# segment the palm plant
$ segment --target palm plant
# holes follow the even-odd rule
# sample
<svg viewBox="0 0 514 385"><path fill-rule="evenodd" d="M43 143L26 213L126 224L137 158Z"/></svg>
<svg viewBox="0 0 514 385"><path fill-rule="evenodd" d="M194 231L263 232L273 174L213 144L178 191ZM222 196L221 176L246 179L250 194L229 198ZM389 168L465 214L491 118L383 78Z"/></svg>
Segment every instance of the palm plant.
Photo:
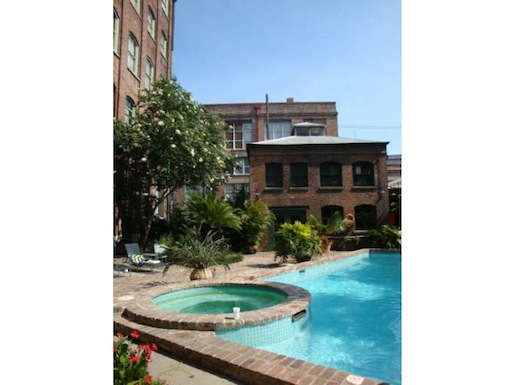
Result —
<svg viewBox="0 0 514 385"><path fill-rule="evenodd" d="M190 276L190 280L212 278L212 267L220 265L226 269L230 269L230 263L233 259L232 252L228 247L224 238L217 236L216 232L212 231L208 231L206 235L201 234L200 228L187 228L177 242L166 251L166 254L171 257L172 263L193 269ZM170 263L163 269L163 275L167 272L171 265Z"/></svg>
<svg viewBox="0 0 514 385"><path fill-rule="evenodd" d="M241 224L241 229L240 234L244 244L243 247L246 252L253 253L258 250L264 229L274 223L275 217L271 211L268 208L264 202L257 200L259 201L246 201L243 203L243 207L235 209L235 213L240 216Z"/></svg>
<svg viewBox="0 0 514 385"><path fill-rule="evenodd" d="M204 236L210 231L217 231L222 233L224 229L228 229L241 230L241 221L230 204L222 200L218 199L213 195L207 195L199 193L192 193L185 205L185 216L190 225L201 227L201 232Z"/></svg>

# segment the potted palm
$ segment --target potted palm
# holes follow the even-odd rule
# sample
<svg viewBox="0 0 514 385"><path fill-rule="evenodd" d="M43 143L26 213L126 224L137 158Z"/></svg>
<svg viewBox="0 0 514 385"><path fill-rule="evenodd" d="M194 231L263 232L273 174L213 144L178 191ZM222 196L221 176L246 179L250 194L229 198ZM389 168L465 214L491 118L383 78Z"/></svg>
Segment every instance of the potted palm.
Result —
<svg viewBox="0 0 514 385"><path fill-rule="evenodd" d="M219 236L215 231L209 231L206 235L202 235L200 228L186 229L177 242L166 251L173 264L184 266L192 269L190 276L190 280L210 279L214 277L215 270L215 266L222 266L229 271L230 267L230 262L233 261L232 252L228 247L224 238ZM163 270L163 275L167 272L172 263L169 263Z"/></svg>
<svg viewBox="0 0 514 385"><path fill-rule="evenodd" d="M329 219L327 223L325 224L321 222L315 217L311 214L307 222L312 228L316 230L320 238L323 252L327 252L331 250L331 247L333 242L330 236L346 231L347 223L345 218L344 220L339 212L335 212Z"/></svg>

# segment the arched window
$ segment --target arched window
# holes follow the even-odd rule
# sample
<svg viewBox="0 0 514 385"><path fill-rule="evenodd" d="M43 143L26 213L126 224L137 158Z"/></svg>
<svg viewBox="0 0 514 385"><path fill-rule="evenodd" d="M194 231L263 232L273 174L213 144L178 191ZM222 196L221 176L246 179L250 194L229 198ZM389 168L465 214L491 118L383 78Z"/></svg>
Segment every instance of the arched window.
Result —
<svg viewBox="0 0 514 385"><path fill-rule="evenodd" d="M124 121L127 122L131 116L132 117L135 116L135 104L134 100L127 96L126 99L125 106L125 110Z"/></svg>
<svg viewBox="0 0 514 385"><path fill-rule="evenodd" d="M153 63L149 57L146 58L145 79L145 89L150 90L152 86L152 84L154 80L155 67Z"/></svg>
<svg viewBox="0 0 514 385"><path fill-rule="evenodd" d="M266 163L265 167L266 181L266 187L283 187L283 172L281 163Z"/></svg>
<svg viewBox="0 0 514 385"><path fill-rule="evenodd" d="M327 224L332 215L333 215L337 212L339 212L340 213L342 218L344 218L344 209L342 206L332 205L328 205L330 206L325 206L321 208L321 213L322 223Z"/></svg>
<svg viewBox="0 0 514 385"><path fill-rule="evenodd" d="M162 8L167 16L168 14L168 0L161 0L161 4Z"/></svg>
<svg viewBox="0 0 514 385"><path fill-rule="evenodd" d="M135 37L132 33L129 33L128 46L128 67L136 76L138 75L139 57L139 45L136 38Z"/></svg>
<svg viewBox="0 0 514 385"><path fill-rule="evenodd" d="M131 3L137 12L138 13L140 13L140 0L130 0Z"/></svg>
<svg viewBox="0 0 514 385"><path fill-rule="evenodd" d="M326 162L320 164L320 186L342 186L342 179L341 164L334 162Z"/></svg>
<svg viewBox="0 0 514 385"><path fill-rule="evenodd" d="M118 14L114 8L113 13L113 50L115 53L119 53L119 36L120 20Z"/></svg>
<svg viewBox="0 0 514 385"><path fill-rule="evenodd" d="M308 187L308 167L307 163L292 163L290 166L291 187Z"/></svg>
<svg viewBox="0 0 514 385"><path fill-rule="evenodd" d="M167 38L165 33L163 32L161 32L160 51L162 55L166 58L167 58Z"/></svg>
<svg viewBox="0 0 514 385"><path fill-rule="evenodd" d="M360 205L355 207L355 220L356 230L366 230L373 229L377 227L377 215L376 206L370 205Z"/></svg>
<svg viewBox="0 0 514 385"><path fill-rule="evenodd" d="M155 16L151 8L152 7L148 7L147 20L147 29L150 35L153 39L155 39L156 21Z"/></svg>
<svg viewBox="0 0 514 385"><path fill-rule="evenodd" d="M373 163L369 162L357 162L352 164L353 172L353 182L354 186L375 186L374 173L374 168Z"/></svg>

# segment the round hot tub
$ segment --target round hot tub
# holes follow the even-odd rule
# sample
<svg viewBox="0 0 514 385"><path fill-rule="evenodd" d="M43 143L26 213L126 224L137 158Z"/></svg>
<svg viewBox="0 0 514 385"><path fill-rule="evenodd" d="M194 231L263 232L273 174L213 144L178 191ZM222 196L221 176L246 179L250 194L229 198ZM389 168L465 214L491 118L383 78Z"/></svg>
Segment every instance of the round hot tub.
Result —
<svg viewBox="0 0 514 385"><path fill-rule="evenodd" d="M234 307L239 307L241 312L251 311L266 308L280 303L286 300L288 296L284 291L267 286L239 285L218 285L216 286L209 286L199 287L181 290L160 295L152 299L153 304L165 310L183 313L194 314L216 314L231 313Z"/></svg>

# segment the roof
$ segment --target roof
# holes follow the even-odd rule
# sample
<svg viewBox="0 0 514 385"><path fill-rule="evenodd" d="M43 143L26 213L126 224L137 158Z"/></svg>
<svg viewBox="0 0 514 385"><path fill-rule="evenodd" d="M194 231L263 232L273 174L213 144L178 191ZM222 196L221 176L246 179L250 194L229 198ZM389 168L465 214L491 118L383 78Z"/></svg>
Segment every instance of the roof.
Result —
<svg viewBox="0 0 514 385"><path fill-rule="evenodd" d="M325 124L316 123L310 122L301 122L303 123L298 123L293 125L293 127L325 127Z"/></svg>
<svg viewBox="0 0 514 385"><path fill-rule="evenodd" d="M369 140L353 139L340 137L330 136L289 136L282 138L251 143L247 145L301 145L324 144L386 144L390 142L382 142Z"/></svg>

